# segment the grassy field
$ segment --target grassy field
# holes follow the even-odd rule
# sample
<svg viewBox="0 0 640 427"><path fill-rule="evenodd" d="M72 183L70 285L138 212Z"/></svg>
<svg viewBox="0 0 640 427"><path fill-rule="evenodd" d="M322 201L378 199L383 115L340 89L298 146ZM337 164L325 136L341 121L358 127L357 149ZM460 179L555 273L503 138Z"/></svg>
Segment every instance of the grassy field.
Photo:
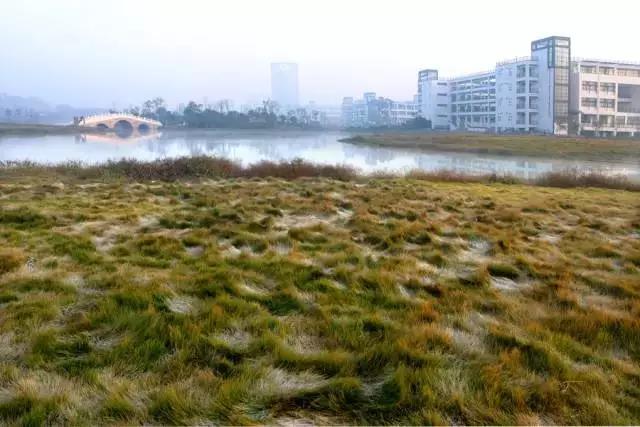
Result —
<svg viewBox="0 0 640 427"><path fill-rule="evenodd" d="M640 139L597 139L543 136L533 135L495 135L452 133L425 133L407 132L399 133L364 134L342 140L350 143L393 147L412 148L431 151L465 152L469 153L527 156L569 159L577 159L601 161L630 161L637 162L640 158Z"/></svg>
<svg viewBox="0 0 640 427"><path fill-rule="evenodd" d="M99 175L48 171L46 180L35 168L0 172L0 423L87 425L114 424L288 424L304 421L326 424L640 424L640 199L637 192L599 189L562 189L498 183L431 182L425 179L328 179L235 178L163 182Z"/></svg>

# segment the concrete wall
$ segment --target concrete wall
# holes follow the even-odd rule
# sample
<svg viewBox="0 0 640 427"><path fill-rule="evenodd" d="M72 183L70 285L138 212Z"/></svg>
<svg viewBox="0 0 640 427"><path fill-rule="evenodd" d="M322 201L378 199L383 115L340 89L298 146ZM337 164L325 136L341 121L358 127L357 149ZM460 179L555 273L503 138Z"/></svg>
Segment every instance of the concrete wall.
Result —
<svg viewBox="0 0 640 427"><path fill-rule="evenodd" d="M450 109L448 83L441 80L431 80L427 81L423 81L421 86L422 98L422 102L420 106L420 115L431 122L434 129L449 129L449 113Z"/></svg>

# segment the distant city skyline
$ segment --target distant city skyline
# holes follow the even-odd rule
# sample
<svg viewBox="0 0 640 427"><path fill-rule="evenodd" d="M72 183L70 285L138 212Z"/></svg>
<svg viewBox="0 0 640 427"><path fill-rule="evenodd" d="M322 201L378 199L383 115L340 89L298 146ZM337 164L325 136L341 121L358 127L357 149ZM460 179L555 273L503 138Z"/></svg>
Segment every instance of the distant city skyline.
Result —
<svg viewBox="0 0 640 427"><path fill-rule="evenodd" d="M595 7L578 7L572 2L541 0L525 11L513 8L508 1L486 0L480 9L470 0L460 0L454 11L449 4L409 0L399 2L326 0L321 8L311 6L309 1L273 0L267 2L249 0L221 3L198 0L185 0L178 7L172 2L144 0L135 1L113 0L106 4L93 0L24 0L3 2L3 22L0 28L0 49L3 65L0 69L0 92L27 97L36 95L50 104L122 108L158 96L165 98L170 105L206 97L210 100L231 99L238 105L269 98L270 92L270 63L286 57L299 65L299 101L336 105L346 96L355 96L371 90L392 99L411 100L416 91L417 70L438 66L441 76L457 75L493 67L495 60L527 54L526 43L550 34L573 37L573 55L609 59L640 60L629 31L635 27L640 8L636 2L612 0L606 4L609 10L625 10L610 20L600 20L602 11Z"/></svg>

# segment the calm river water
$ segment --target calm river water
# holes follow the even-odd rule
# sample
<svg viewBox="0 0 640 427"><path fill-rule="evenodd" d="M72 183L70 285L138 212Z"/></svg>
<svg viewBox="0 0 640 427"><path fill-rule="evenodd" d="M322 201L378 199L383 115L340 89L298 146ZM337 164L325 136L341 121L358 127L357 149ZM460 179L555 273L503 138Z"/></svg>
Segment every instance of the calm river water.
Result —
<svg viewBox="0 0 640 427"><path fill-rule="evenodd" d="M350 165L365 173L380 171L403 172L414 169L429 171L448 170L473 174L508 174L528 179L549 172L577 168L581 170L591 169L611 174L623 174L635 181L640 181L640 162L637 158L626 163L613 163L490 155L416 151L410 149L371 147L339 142L346 134L335 132L268 132L248 131L171 132L136 138L122 139L112 136L96 135L76 136L0 137L0 161L17 160L28 160L40 163L58 163L72 160L90 163L103 162L110 159L132 158L143 160L182 156L207 155L229 158L245 165L264 160L286 160L299 158L317 163Z"/></svg>

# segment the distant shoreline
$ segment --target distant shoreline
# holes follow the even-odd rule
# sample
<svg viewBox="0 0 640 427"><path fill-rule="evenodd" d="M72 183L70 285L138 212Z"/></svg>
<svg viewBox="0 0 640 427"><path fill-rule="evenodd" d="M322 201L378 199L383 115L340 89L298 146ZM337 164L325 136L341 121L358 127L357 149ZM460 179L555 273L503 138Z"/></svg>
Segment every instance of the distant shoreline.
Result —
<svg viewBox="0 0 640 427"><path fill-rule="evenodd" d="M410 132L384 132L382 133L364 133L341 139L340 141L357 145L363 145L393 148L415 149L427 152L450 152L495 155L587 160L598 161L628 161L632 159L640 160L640 139L605 139L574 137L564 137L537 135L497 135L462 133Z"/></svg>
<svg viewBox="0 0 640 427"><path fill-rule="evenodd" d="M92 127L87 127L67 125L30 124L8 123L0 123L0 137L5 136L32 136L90 134L99 134L112 133L112 130L105 130ZM259 133L285 133L289 134L302 133L315 133L322 132L351 134L349 132L338 129L316 129L294 128L193 128L169 126L161 128L159 132L186 133L211 133L215 132L220 133L228 132Z"/></svg>
<svg viewBox="0 0 640 427"><path fill-rule="evenodd" d="M108 133L109 131L96 128L84 127L69 125L56 125L34 124L4 123L0 123L0 137L5 136L36 136L40 135L44 136L49 135L58 135L89 134L101 134Z"/></svg>

